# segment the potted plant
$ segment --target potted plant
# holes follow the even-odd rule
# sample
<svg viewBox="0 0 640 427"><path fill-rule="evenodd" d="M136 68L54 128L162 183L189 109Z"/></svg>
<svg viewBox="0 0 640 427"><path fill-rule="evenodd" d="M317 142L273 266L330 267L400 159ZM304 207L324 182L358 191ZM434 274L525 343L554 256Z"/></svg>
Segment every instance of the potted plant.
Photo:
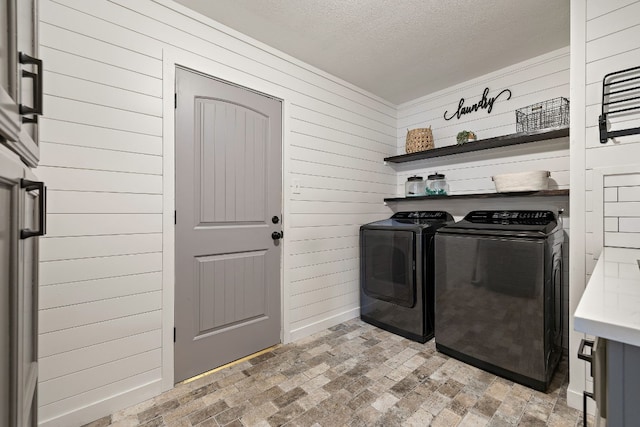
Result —
<svg viewBox="0 0 640 427"><path fill-rule="evenodd" d="M457 144L463 144L467 142L471 142L476 140L476 135L474 132L470 131L463 130L458 133L456 138L457 142Z"/></svg>

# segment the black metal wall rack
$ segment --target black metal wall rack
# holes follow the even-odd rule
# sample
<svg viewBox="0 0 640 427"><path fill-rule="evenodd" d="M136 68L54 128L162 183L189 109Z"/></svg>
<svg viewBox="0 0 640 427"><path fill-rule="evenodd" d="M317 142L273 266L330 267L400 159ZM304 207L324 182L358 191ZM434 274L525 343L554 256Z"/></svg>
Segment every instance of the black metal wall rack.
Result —
<svg viewBox="0 0 640 427"><path fill-rule="evenodd" d="M608 139L623 136L640 134L640 127L631 128L613 131L607 130L607 118L612 115L631 112L636 110L640 110L640 66L605 74L603 79L602 102L602 110L599 120L600 141L602 144L607 143Z"/></svg>

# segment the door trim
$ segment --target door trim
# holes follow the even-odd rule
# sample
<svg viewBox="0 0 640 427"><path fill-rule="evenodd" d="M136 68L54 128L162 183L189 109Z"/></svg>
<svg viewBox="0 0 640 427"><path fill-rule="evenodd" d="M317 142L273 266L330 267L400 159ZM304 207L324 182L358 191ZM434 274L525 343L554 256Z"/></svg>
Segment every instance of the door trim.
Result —
<svg viewBox="0 0 640 427"><path fill-rule="evenodd" d="M163 213L162 226L163 240L162 247L163 251L162 296L162 391L171 390L174 386L174 347L173 336L175 301L175 228L174 221L175 199L175 113L174 102L176 65L247 89L282 101L282 213L285 219L289 217L289 209L285 189L290 187L289 179L285 171L290 169L287 144L290 124L287 112L291 109L290 94L283 88L257 76L237 70L222 63L174 48L163 48ZM289 316L290 299L285 290L284 283L288 283L288 275L284 265L289 253L286 237L282 241L281 262L281 330L280 334L282 343L288 342L290 337ZM282 224L285 237L289 234L286 219Z"/></svg>

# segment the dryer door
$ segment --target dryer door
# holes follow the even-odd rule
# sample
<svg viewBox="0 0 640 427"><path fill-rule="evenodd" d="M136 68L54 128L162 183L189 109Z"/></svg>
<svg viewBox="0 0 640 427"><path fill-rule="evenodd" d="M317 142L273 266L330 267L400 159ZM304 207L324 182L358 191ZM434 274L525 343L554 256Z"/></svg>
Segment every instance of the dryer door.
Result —
<svg viewBox="0 0 640 427"><path fill-rule="evenodd" d="M390 302L402 306L411 308L416 304L415 235L414 231L364 229L361 233L362 279L361 285L365 294L373 298Z"/></svg>

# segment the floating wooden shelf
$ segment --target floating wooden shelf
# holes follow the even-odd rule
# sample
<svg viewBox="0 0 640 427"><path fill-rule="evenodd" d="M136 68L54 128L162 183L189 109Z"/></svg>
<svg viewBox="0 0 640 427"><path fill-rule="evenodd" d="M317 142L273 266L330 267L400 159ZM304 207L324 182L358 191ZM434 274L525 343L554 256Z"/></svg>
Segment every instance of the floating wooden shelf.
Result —
<svg viewBox="0 0 640 427"><path fill-rule="evenodd" d="M420 196L410 197L384 198L384 202L407 202L433 200L471 199L474 198L478 199L487 198L498 198L521 197L537 197L560 196L569 196L569 189L561 189L559 190L550 190L538 191L520 192L498 193L483 193L469 194L447 195Z"/></svg>
<svg viewBox="0 0 640 427"><path fill-rule="evenodd" d="M518 133L508 135L485 139L459 145L448 146L409 154L400 155L384 158L384 162L401 163L425 159L489 149L547 140L569 136L569 127L560 127L558 128L550 128L532 132Z"/></svg>

